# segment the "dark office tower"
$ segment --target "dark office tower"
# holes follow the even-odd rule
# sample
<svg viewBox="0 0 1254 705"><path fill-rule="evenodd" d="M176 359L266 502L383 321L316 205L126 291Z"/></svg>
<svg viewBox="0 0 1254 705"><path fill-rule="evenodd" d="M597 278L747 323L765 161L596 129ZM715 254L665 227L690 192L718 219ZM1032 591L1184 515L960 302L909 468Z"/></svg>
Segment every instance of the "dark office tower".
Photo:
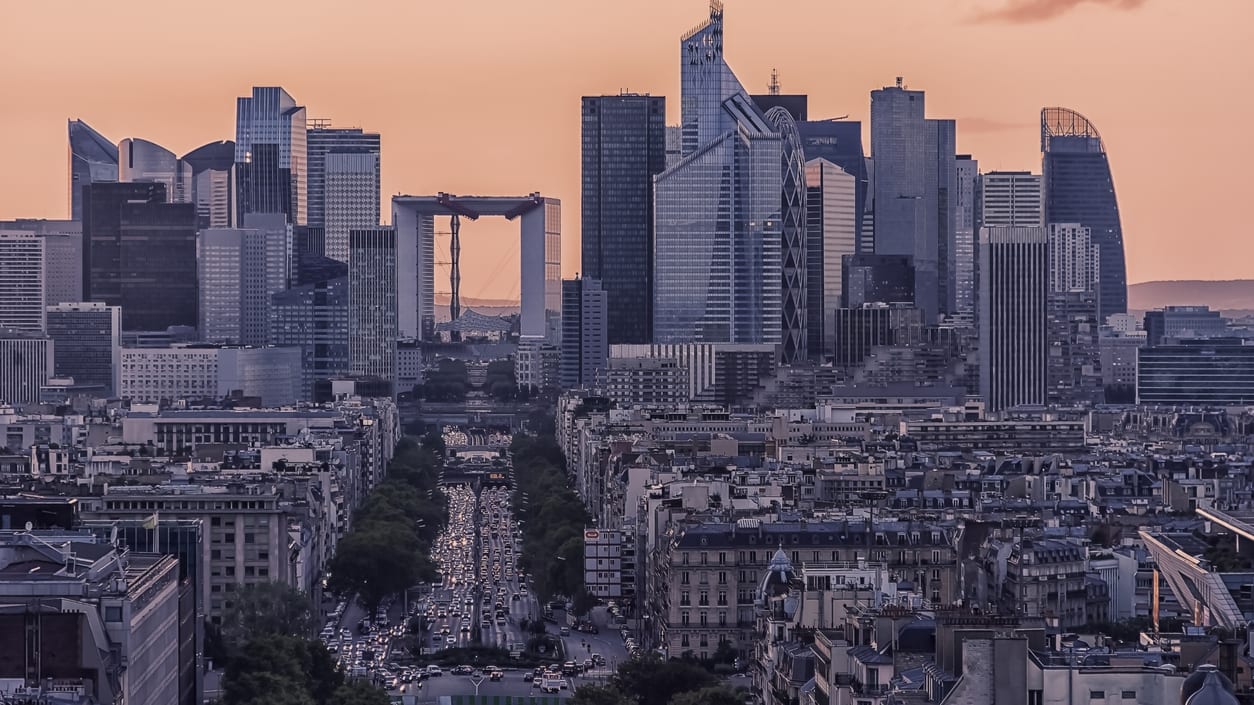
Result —
<svg viewBox="0 0 1254 705"><path fill-rule="evenodd" d="M782 229L782 317L781 326L782 338L781 361L785 363L799 362L807 357L807 290L806 229L807 221L805 160L795 120L785 107L777 106L769 109L763 117L780 136L781 172L781 196L780 213Z"/></svg>
<svg viewBox="0 0 1254 705"><path fill-rule="evenodd" d="M85 299L122 307L122 330L163 330L171 326L196 326L198 317L198 290L196 244L196 212L194 204L166 204L165 185L160 183L97 183L83 189L83 295Z"/></svg>
<svg viewBox="0 0 1254 705"><path fill-rule="evenodd" d="M301 348L303 397L311 400L315 382L345 375L349 370L349 287L345 264L332 260L327 261L346 270L339 276L312 280L272 296L269 311L269 344L273 346Z"/></svg>
<svg viewBox="0 0 1254 705"><path fill-rule="evenodd" d="M583 277L599 280L607 296L609 344L644 343L652 341L653 315L653 264L654 233L652 177L666 168L665 97L624 94L582 98L582 223L581 236Z"/></svg>
<svg viewBox="0 0 1254 705"><path fill-rule="evenodd" d="M927 135L927 149L925 165L928 170L928 194L935 194L935 209L927 211L929 218L935 218L935 236L937 240L937 286L938 312L942 314L953 314L957 308L955 275L956 263L955 223L957 212L956 127L955 120L928 119L926 123Z"/></svg>
<svg viewBox="0 0 1254 705"><path fill-rule="evenodd" d="M397 238L394 228L374 228L349 231L349 365L351 374L376 377L394 382L396 374L396 342L398 337L397 286Z"/></svg>
<svg viewBox="0 0 1254 705"><path fill-rule="evenodd" d="M1090 229L1092 240L1099 248L1101 282L1099 300L1099 318L1103 321L1111 314L1127 312L1127 282L1121 222L1109 161L1101 138L1094 125L1078 113L1066 108L1052 107L1041 111L1041 142L1045 199L1045 223L1077 223Z"/></svg>
<svg viewBox="0 0 1254 705"><path fill-rule="evenodd" d="M1065 291L1051 291L1048 300L1048 381L1047 402L1052 405L1091 404L1104 402L1104 392L1101 363L1097 295L1094 290L1073 289Z"/></svg>
<svg viewBox="0 0 1254 705"><path fill-rule="evenodd" d="M843 305L848 308L856 308L868 303L899 303L914 304L914 293L915 275L911 258L907 256L877 255L860 254L843 257L842 297Z"/></svg>
<svg viewBox="0 0 1254 705"><path fill-rule="evenodd" d="M379 133L365 133L361 128L333 128L326 120L313 120L307 133L308 173L308 225L324 229L326 236L325 256L347 262L349 230L376 227L380 224L381 159L381 141Z"/></svg>
<svg viewBox="0 0 1254 705"><path fill-rule="evenodd" d="M1047 319L1049 287L1049 242L1044 227L984 227L980 234L980 373L981 391L988 411L999 411L1018 406L1046 404L1047 366L1049 346Z"/></svg>
<svg viewBox="0 0 1254 705"><path fill-rule="evenodd" d="M92 183L117 181L119 165L118 150L115 144L97 132L81 120L68 120L69 159L69 198L70 220L82 221L82 187Z"/></svg>
<svg viewBox="0 0 1254 705"><path fill-rule="evenodd" d="M182 157L181 163L190 169L190 181L185 185L186 201L196 204L199 228L229 228L237 225L236 196L235 143L228 140L209 143L190 152Z"/></svg>
<svg viewBox="0 0 1254 705"><path fill-rule="evenodd" d="M955 160L955 206L953 246L951 250L951 276L953 300L952 314L973 322L976 308L977 255L976 238L980 226L979 209L979 174L978 161L968 155L958 155Z"/></svg>
<svg viewBox="0 0 1254 705"><path fill-rule="evenodd" d="M607 330L607 297L599 281L587 278L562 281L562 337L558 375L559 383L564 389L589 388L598 385L608 357Z"/></svg>
<svg viewBox="0 0 1254 705"><path fill-rule="evenodd" d="M833 313L833 347L826 352L832 363L837 368L848 369L861 364L873 348L879 346L904 346L919 342L922 335L920 312L911 305L892 305L875 303L853 308L838 308Z"/></svg>
<svg viewBox="0 0 1254 705"><path fill-rule="evenodd" d="M253 87L252 97L238 97L235 154L236 173L238 180L237 221L242 223L245 213L283 213L293 225L307 224L307 174L306 113L284 89L277 87Z"/></svg>
<svg viewBox="0 0 1254 705"><path fill-rule="evenodd" d="M121 324L119 307L94 302L58 304L47 308L47 335L53 342L54 376L61 378L73 378L76 387L92 386L98 388L97 394L108 398L116 393L115 375L120 361L120 336Z"/></svg>
<svg viewBox="0 0 1254 705"><path fill-rule="evenodd" d="M868 170L862 142L862 127L859 121L821 120L798 122L797 127L806 160L824 159L841 168L855 178L856 226L858 254L870 254L874 253L870 219L866 215L869 192Z"/></svg>
<svg viewBox="0 0 1254 705"><path fill-rule="evenodd" d="M764 114L775 107L779 107L787 111L794 121L799 123L808 119L808 96L804 94L789 94L770 93L766 94L755 94L750 96L755 104Z"/></svg>

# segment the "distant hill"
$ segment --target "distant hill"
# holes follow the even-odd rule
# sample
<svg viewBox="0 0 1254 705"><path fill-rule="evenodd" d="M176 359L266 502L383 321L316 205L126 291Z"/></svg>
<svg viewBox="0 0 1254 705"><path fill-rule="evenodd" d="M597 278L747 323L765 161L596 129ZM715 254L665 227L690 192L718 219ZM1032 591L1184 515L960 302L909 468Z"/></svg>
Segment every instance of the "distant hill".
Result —
<svg viewBox="0 0 1254 705"><path fill-rule="evenodd" d="M1245 311L1254 310L1254 280L1207 281L1203 280L1180 280L1176 281L1155 281L1133 284L1128 287L1128 306L1130 310L1144 311L1170 305L1208 305L1212 310L1231 311Z"/></svg>
<svg viewBox="0 0 1254 705"><path fill-rule="evenodd" d="M460 300L462 307L473 307L477 309L482 307L499 308L519 308L519 301L506 299L480 299L462 296ZM450 294L441 292L435 294L435 304L447 306L450 299Z"/></svg>

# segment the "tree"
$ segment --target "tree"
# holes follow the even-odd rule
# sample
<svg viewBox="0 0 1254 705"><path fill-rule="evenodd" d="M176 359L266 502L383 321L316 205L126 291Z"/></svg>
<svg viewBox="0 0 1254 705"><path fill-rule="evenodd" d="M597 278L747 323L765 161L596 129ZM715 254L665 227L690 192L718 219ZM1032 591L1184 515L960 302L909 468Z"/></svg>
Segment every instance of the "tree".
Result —
<svg viewBox="0 0 1254 705"><path fill-rule="evenodd" d="M223 640L230 646L237 648L261 636L270 635L288 635L308 638L312 634L315 622L311 602L303 593L279 582L273 581L244 586L236 592L232 607L224 613L221 627Z"/></svg>
<svg viewBox="0 0 1254 705"><path fill-rule="evenodd" d="M252 640L245 645L237 658L233 658L227 668L223 683L223 705L327 705L331 695L344 681L342 673L321 643L288 636L267 635Z"/></svg>
<svg viewBox="0 0 1254 705"><path fill-rule="evenodd" d="M628 660L621 665L611 682L621 692L637 695L639 705L668 705L676 694L692 690L698 690L715 684L715 678L707 671L699 666L681 661L665 661L653 654L644 658Z"/></svg>
<svg viewBox="0 0 1254 705"><path fill-rule="evenodd" d="M328 588L341 595L358 593L368 612L373 613L385 596L408 589L430 570L430 557L419 553L416 536L401 525L394 523L380 523L361 530L355 530L341 538L329 566L331 575L328 581Z"/></svg>
<svg viewBox="0 0 1254 705"><path fill-rule="evenodd" d="M580 617L587 615L597 603L597 598L585 589L576 592L572 598L572 611L575 616Z"/></svg>
<svg viewBox="0 0 1254 705"><path fill-rule="evenodd" d="M390 705L390 699L387 693L381 689L361 680L352 680L338 687L329 700L329 705Z"/></svg>
<svg viewBox="0 0 1254 705"><path fill-rule="evenodd" d="M607 684L585 684L575 689L571 696L567 701L567 705L634 705L635 701L611 685Z"/></svg>
<svg viewBox="0 0 1254 705"><path fill-rule="evenodd" d="M744 697L726 686L718 685L705 687L698 690L691 690L677 694L670 700L670 705L744 705Z"/></svg>

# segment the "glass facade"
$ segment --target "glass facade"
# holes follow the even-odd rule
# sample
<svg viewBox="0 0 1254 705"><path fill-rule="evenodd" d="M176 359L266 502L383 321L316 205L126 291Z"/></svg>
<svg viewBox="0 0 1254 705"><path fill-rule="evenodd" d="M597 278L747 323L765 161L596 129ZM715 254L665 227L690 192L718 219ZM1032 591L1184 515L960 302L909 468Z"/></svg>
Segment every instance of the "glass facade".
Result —
<svg viewBox="0 0 1254 705"><path fill-rule="evenodd" d="M582 165L581 230L582 276L600 281L608 299L608 333L610 344L648 342L652 335L653 250L653 176L663 171L666 165L665 97L628 94L582 98Z"/></svg>
<svg viewBox="0 0 1254 705"><path fill-rule="evenodd" d="M96 183L83 189L83 247L84 299L121 307L123 330L163 330L171 326L196 326L198 322L198 285L196 247L196 212L194 204L166 204L165 185L160 183Z"/></svg>
<svg viewBox="0 0 1254 705"><path fill-rule="evenodd" d="M353 374L379 377L386 380L393 380L395 376L396 343L398 335L397 306L397 293L396 234L391 228L350 230L349 299L349 367Z"/></svg>
<svg viewBox="0 0 1254 705"><path fill-rule="evenodd" d="M722 4L712 2L709 20L681 39L681 139L683 159L655 179L654 314L654 341L658 343L704 342L781 343L782 296L781 139L747 95L723 59Z"/></svg>
<svg viewBox="0 0 1254 705"><path fill-rule="evenodd" d="M118 308L97 303L64 303L49 308L47 314L47 334L54 344L54 376L73 378L76 386L99 386L101 395L108 397L115 395L114 372L119 361L120 343L120 313Z"/></svg>
<svg viewBox="0 0 1254 705"><path fill-rule="evenodd" d="M209 143L192 151L182 157L181 162L190 168L190 184L186 200L196 204L198 216L198 228L223 228L234 227L237 222L235 206L237 185L234 160L235 143L228 140Z"/></svg>
<svg viewBox="0 0 1254 705"><path fill-rule="evenodd" d="M308 169L307 173L308 223L312 226L325 228L327 256L347 263L348 249L347 232L352 229L377 227L381 220L381 142L379 133L366 133L359 128L335 128L318 126L307 131Z"/></svg>
<svg viewBox="0 0 1254 705"><path fill-rule="evenodd" d="M980 315L979 336L981 392L988 410L998 411L1018 406L1046 404L1047 363L1050 347L1048 336L1048 240L1044 227L984 227L980 236Z"/></svg>
<svg viewBox="0 0 1254 705"><path fill-rule="evenodd" d="M306 112L284 89L277 87L253 87L252 97L239 97L237 103L235 158L239 189L237 202L239 222L246 213L284 213L291 224L307 225L307 167Z"/></svg>
<svg viewBox="0 0 1254 705"><path fill-rule="evenodd" d="M68 120L69 162L69 204L71 220L81 221L83 217L82 210L82 188L92 183L117 181L119 166L118 149L113 143L81 120Z"/></svg>
<svg viewBox="0 0 1254 705"><path fill-rule="evenodd" d="M830 356L835 342L832 323L835 312L842 304L844 256L855 254L857 221L856 178L832 162L819 158L806 162L807 208L806 248L807 276L806 282L807 306L807 347L810 358L819 361Z"/></svg>
<svg viewBox="0 0 1254 705"><path fill-rule="evenodd" d="M782 236L781 255L782 361L788 363L797 362L806 358L808 341L807 332L807 269L806 248L807 240L805 159L795 121L785 106L774 106L763 116L781 136L781 222Z"/></svg>
<svg viewBox="0 0 1254 705"><path fill-rule="evenodd" d="M301 347L303 398L311 399L315 381L347 374L349 367L348 276L339 277L312 282L272 295L269 313L270 346Z"/></svg>
<svg viewBox="0 0 1254 705"><path fill-rule="evenodd" d="M1093 124L1076 112L1065 108L1044 108L1041 115L1041 139L1046 223L1076 223L1090 228L1092 240L1099 248L1101 281L1099 300L1099 319L1104 321L1108 315L1127 312L1127 278L1120 215L1108 158L1101 138Z"/></svg>
<svg viewBox="0 0 1254 705"><path fill-rule="evenodd" d="M1137 383L1137 403L1142 404L1202 405L1219 406L1247 406L1254 403L1254 345L1244 345L1240 339L1218 339L1203 341L1183 341L1178 344L1142 348L1138 352Z"/></svg>
<svg viewBox="0 0 1254 705"><path fill-rule="evenodd" d="M865 206L868 198L869 180L867 165L862 142L862 124L858 121L823 120L798 122L797 127L806 161L822 158L841 168L855 178L855 202L858 206L855 213L857 238L860 248L858 252L869 254L873 252L873 237L870 220L866 217ZM863 241L872 246L862 248Z"/></svg>
<svg viewBox="0 0 1254 705"><path fill-rule="evenodd" d="M976 284L977 278L976 235L979 225L978 207L979 203L979 163L969 155L961 155L955 159L955 210L953 247L950 253L953 303L951 313L973 321L976 311Z"/></svg>

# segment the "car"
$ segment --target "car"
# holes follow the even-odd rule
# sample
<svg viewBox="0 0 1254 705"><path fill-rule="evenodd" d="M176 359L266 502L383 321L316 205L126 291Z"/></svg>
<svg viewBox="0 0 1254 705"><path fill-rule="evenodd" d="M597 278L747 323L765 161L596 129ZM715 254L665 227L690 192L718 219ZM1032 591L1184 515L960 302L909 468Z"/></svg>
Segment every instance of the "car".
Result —
<svg viewBox="0 0 1254 705"><path fill-rule="evenodd" d="M525 672L523 675L523 681L529 683L534 680L535 676L532 672Z"/></svg>
<svg viewBox="0 0 1254 705"><path fill-rule="evenodd" d="M559 690L565 690L569 689L569 682L564 678L559 680Z"/></svg>
<svg viewBox="0 0 1254 705"><path fill-rule="evenodd" d="M544 693L558 693L561 689L560 679L544 678L541 682L540 690Z"/></svg>
<svg viewBox="0 0 1254 705"><path fill-rule="evenodd" d="M469 675L473 674L474 670L471 666L467 665L458 665L451 669L450 673L454 675Z"/></svg>
<svg viewBox="0 0 1254 705"><path fill-rule="evenodd" d="M562 636L568 636L571 634L571 630L565 626L561 626L558 633Z"/></svg>
<svg viewBox="0 0 1254 705"><path fill-rule="evenodd" d="M496 670L488 671L488 676L491 681L500 681L504 676L504 672L498 669Z"/></svg>
<svg viewBox="0 0 1254 705"><path fill-rule="evenodd" d="M434 665L430 665L426 667L426 672L429 677L438 677L443 676L443 670L438 666Z"/></svg>

